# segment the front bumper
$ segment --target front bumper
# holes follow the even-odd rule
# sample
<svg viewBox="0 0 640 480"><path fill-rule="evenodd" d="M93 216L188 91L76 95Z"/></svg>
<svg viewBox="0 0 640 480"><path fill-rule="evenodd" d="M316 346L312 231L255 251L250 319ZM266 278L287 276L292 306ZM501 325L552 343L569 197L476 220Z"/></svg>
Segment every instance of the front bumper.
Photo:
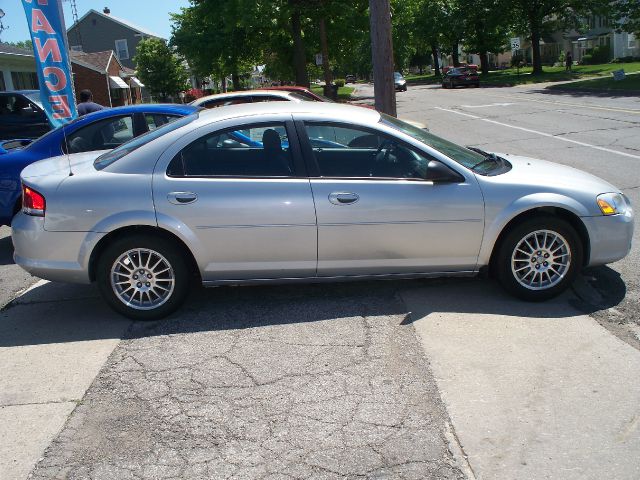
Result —
<svg viewBox="0 0 640 480"><path fill-rule="evenodd" d="M12 239L14 246L14 261L22 268L35 276L48 280L84 284L90 283L89 270L90 255L97 243L106 234L90 232L51 232L44 230L44 218L26 215L20 212L13 219L12 226Z"/></svg>
<svg viewBox="0 0 640 480"><path fill-rule="evenodd" d="M623 258L628 254L631 248L634 226L634 217L632 211L628 214L620 215L585 217L581 218L588 232L590 243L590 254L588 266L593 266L606 264L614 262Z"/></svg>

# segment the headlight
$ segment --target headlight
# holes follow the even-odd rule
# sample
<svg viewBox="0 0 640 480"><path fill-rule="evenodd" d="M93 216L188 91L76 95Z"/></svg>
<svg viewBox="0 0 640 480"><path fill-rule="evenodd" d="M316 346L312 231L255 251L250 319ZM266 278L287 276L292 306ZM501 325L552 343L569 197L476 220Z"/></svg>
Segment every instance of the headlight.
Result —
<svg viewBox="0 0 640 480"><path fill-rule="evenodd" d="M631 211L631 207L629 202L624 195L617 193L606 193L598 195L597 200L598 205L603 215L611 215L620 214L624 215Z"/></svg>

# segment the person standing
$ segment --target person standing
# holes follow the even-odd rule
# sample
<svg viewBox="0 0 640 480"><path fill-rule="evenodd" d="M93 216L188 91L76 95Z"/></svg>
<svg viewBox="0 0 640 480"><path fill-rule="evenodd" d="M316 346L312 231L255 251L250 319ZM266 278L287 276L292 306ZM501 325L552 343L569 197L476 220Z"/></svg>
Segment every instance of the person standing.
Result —
<svg viewBox="0 0 640 480"><path fill-rule="evenodd" d="M565 71L570 72L572 71L572 67L573 61L572 55L570 51L567 51L565 57Z"/></svg>
<svg viewBox="0 0 640 480"><path fill-rule="evenodd" d="M77 104L77 108L79 116L82 116L94 112L99 111L104 109L103 106L93 102L93 99L91 90L85 89L80 92L80 103Z"/></svg>

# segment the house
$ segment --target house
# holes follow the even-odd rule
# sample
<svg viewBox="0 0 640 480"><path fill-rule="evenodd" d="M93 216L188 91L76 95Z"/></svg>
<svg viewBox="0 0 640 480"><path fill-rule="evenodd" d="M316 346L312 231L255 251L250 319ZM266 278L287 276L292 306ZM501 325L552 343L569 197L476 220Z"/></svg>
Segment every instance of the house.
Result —
<svg viewBox="0 0 640 480"><path fill-rule="evenodd" d="M0 44L0 91L30 89L38 89L38 81L34 57L32 51L1 43Z"/></svg>
<svg viewBox="0 0 640 480"><path fill-rule="evenodd" d="M93 53L113 50L120 64L124 67L135 69L134 57L138 43L142 40L148 38L154 38L163 39L160 36L128 21L111 15L109 8L105 7L102 13L91 9L67 30L67 34L71 50Z"/></svg>
<svg viewBox="0 0 640 480"><path fill-rule="evenodd" d="M91 53L70 51L76 95L83 89L88 89L92 91L95 102L105 106L120 106L139 103L142 101L142 89L143 85L134 75L134 71L123 66L117 58L113 50Z"/></svg>
<svg viewBox="0 0 640 480"><path fill-rule="evenodd" d="M134 71L123 66L115 56L113 51L91 53L75 52L71 51L71 60L76 98L81 90L90 89L96 102L105 106L118 106L138 103L142 101L142 90L144 86L134 75ZM0 43L0 90L38 89L39 85L33 51L19 48Z"/></svg>

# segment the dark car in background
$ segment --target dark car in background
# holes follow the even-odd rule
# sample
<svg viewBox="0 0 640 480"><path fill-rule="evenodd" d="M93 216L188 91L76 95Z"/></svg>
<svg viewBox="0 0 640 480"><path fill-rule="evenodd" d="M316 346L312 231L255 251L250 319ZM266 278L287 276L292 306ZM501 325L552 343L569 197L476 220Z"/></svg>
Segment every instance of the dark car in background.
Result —
<svg viewBox="0 0 640 480"><path fill-rule="evenodd" d="M407 91L407 83L405 79L401 73L399 72L394 72L394 82L395 90L398 91Z"/></svg>
<svg viewBox="0 0 640 480"><path fill-rule="evenodd" d="M37 138L52 129L44 110L43 106L40 100L40 92L37 90L20 90L18 91L10 91L0 92L0 141L19 139L32 139Z"/></svg>
<svg viewBox="0 0 640 480"><path fill-rule="evenodd" d="M349 74L345 76L345 83L356 83L356 76L351 74Z"/></svg>
<svg viewBox="0 0 640 480"><path fill-rule="evenodd" d="M469 86L480 87L480 82L478 72L474 69L468 67L452 68L444 76L442 82L442 88L454 88L457 86Z"/></svg>
<svg viewBox="0 0 640 480"><path fill-rule="evenodd" d="M174 120L198 111L198 107L188 105L158 104L146 104L105 109L80 117L63 126L51 131L25 146L20 144L25 142L15 141L15 148L0 154L0 225L9 225L15 213L20 209L21 201L20 172L27 166L37 161L66 154L112 149L125 142Z"/></svg>

